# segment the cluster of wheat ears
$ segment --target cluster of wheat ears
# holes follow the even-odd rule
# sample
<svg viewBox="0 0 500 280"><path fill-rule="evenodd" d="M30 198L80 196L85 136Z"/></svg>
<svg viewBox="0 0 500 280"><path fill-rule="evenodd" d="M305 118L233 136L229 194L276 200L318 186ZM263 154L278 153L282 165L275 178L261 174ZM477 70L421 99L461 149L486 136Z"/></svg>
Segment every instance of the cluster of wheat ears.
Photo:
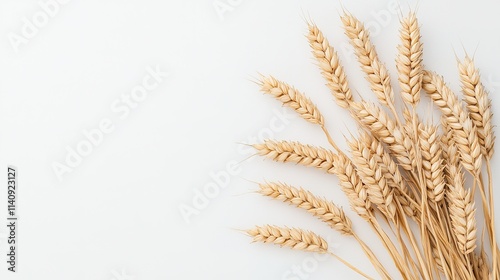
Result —
<svg viewBox="0 0 500 280"><path fill-rule="evenodd" d="M494 208L490 162L494 149L495 137L493 133L491 103L472 59L467 55L461 60L457 59L463 99L459 98L436 73L424 69L422 59L423 46L416 14L412 12L401 19L396 65L402 100L399 113L395 105L395 97L389 73L379 58L362 21L345 11L341 17L343 26L372 90L380 104L374 104L352 94L347 78L336 52L316 25L309 21L307 38L322 75L337 104L348 111L360 126L358 135L348 140L349 153L342 151L332 139L325 125L325 119L313 102L296 89L271 76L261 76L258 83L263 92L272 96L294 110L304 119L320 127L331 146L326 148L288 141L269 140L253 145L258 154L280 162L289 162L317 168L336 176L354 212L365 220L386 249L394 264L393 268L384 267L370 247L360 238L345 212L333 203L304 189L277 182L260 183L258 193L304 209L347 237L355 239L382 279L500 279L499 251L495 237ZM245 231L256 242L272 243L290 248L330 254L367 279L374 279L329 250L327 241L313 232L297 228L264 225ZM441 113L441 122L424 121L416 112L422 92L430 98ZM475 215L483 213L484 226L478 228ZM389 271L396 271L401 275L391 275Z"/></svg>

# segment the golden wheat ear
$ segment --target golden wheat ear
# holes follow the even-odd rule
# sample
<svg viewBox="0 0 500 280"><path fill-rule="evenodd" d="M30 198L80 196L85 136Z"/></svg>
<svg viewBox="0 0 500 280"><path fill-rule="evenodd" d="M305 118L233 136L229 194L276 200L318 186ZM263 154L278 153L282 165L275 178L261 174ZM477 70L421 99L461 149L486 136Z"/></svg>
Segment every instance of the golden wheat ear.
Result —
<svg viewBox="0 0 500 280"><path fill-rule="evenodd" d="M306 210L313 215L317 217L334 229L345 235L353 235L352 224L351 220L346 216L343 210L330 201L317 197L310 192L301 188L299 189L283 183L263 183L259 185L259 192L263 195L285 202L287 202L299 208Z"/></svg>
<svg viewBox="0 0 500 280"><path fill-rule="evenodd" d="M348 142L350 147L354 165L355 165L361 179L366 187L366 191L368 195L368 198L387 218L392 219L395 217L397 208L394 197L394 190L389 185L386 178L378 164L377 155L368 147L364 141L360 141L357 139L353 139Z"/></svg>
<svg viewBox="0 0 500 280"><path fill-rule="evenodd" d="M445 185L441 141L440 137L438 133L437 126L429 125L420 125L418 135L422 158L422 167L426 185L428 192L428 198L436 202L441 201L444 197Z"/></svg>
<svg viewBox="0 0 500 280"><path fill-rule="evenodd" d="M420 29L415 13L411 12L410 14L401 20L400 37L401 43L398 47L398 55L396 60L396 64L398 72L398 78L401 89L402 89L401 94L404 102L414 107L419 103L423 71L422 63L423 49L423 45L420 39Z"/></svg>
<svg viewBox="0 0 500 280"><path fill-rule="evenodd" d="M251 238L252 236L254 242L259 242L275 244L284 247L288 247L292 249L312 252L327 253L328 251L328 243L320 236L310 231L296 228L280 227L272 225L265 225L261 226L257 226L252 229L247 230L246 232Z"/></svg>
<svg viewBox="0 0 500 280"><path fill-rule="evenodd" d="M313 55L316 59L319 67L323 76L327 82L327 85L331 91L337 104L343 108L348 108L353 101L353 97L347 81L347 77L341 64L337 53L316 25L310 23L308 26L309 32L307 36Z"/></svg>
<svg viewBox="0 0 500 280"><path fill-rule="evenodd" d="M394 95L388 70L386 68L379 59L374 46L369 38L369 33L366 29L361 21L360 21L350 13L345 12L341 19L343 23L345 32L355 50L355 53L361 65L362 70L364 71L369 82L372 90L382 104L388 106L392 110L394 107Z"/></svg>
<svg viewBox="0 0 500 280"><path fill-rule="evenodd" d="M267 77L262 77L259 83L262 92L269 94L276 98L277 100L281 101L283 105L289 107L293 109L304 119L314 124L322 126L324 125L324 119L322 115L313 102L299 91L284 82L278 80L271 76Z"/></svg>
<svg viewBox="0 0 500 280"><path fill-rule="evenodd" d="M476 127L465 111L462 104L457 97L445 83L442 77L434 73L428 71L424 71L423 88L439 108L445 120L454 133L454 140L459 150L461 162L466 170L475 176L479 174L481 170L482 160L481 148Z"/></svg>
<svg viewBox="0 0 500 280"><path fill-rule="evenodd" d="M475 216L476 209L473 201L471 192L463 187L463 178L460 174L456 174L453 186L449 189L447 193L449 205L449 209L454 233L455 233L457 245L463 254L469 254L476 248L477 232L477 226Z"/></svg>
<svg viewBox="0 0 500 280"><path fill-rule="evenodd" d="M279 162L291 162L320 169L325 171L328 173L334 173L333 166L336 155L332 151L319 147L303 144L298 142L286 141L267 140L262 143L253 145L259 155L267 157Z"/></svg>
<svg viewBox="0 0 500 280"><path fill-rule="evenodd" d="M374 104L364 101L360 102L353 102L351 108L353 117L359 120L359 122L371 132L373 136L388 146L391 152L397 160L399 165L410 172L413 168L414 162L410 156L410 152L412 149L412 144L407 134L402 131L387 113L379 107Z"/></svg>
<svg viewBox="0 0 500 280"><path fill-rule="evenodd" d="M469 56L466 56L464 60L460 61L458 65L459 69L460 79L462 86L462 90L469 114L476 127L483 155L488 159L491 159L494 151L494 142L495 138L493 130L492 120L493 114L491 108L491 101L488 96L488 93L480 80L480 75L479 70L475 67L474 62Z"/></svg>

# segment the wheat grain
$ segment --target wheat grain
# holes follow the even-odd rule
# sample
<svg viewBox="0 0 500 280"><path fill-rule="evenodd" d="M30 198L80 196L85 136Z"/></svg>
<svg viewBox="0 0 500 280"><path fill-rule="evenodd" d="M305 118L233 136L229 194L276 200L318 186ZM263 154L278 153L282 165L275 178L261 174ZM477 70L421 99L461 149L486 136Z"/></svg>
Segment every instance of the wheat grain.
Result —
<svg viewBox="0 0 500 280"><path fill-rule="evenodd" d="M267 140L262 144L255 144L254 147L260 155L265 156L279 162L291 162L321 169L331 174L335 174L339 179L341 188L346 194L353 210L361 217L368 219L371 209L371 205L367 198L366 190L350 160L343 154L336 155L327 149L301 144L297 142Z"/></svg>

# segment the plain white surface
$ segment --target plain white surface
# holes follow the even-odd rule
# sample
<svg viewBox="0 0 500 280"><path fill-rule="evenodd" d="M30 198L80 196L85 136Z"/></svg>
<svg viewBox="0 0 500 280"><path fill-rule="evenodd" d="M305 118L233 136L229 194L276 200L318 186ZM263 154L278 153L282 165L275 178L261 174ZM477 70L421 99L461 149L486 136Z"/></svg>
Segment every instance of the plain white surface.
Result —
<svg viewBox="0 0 500 280"><path fill-rule="evenodd" d="M116 279L360 279L356 275L334 260L272 246L249 243L249 239L235 230L265 223L309 228L327 237L336 253L375 276L355 242L334 232L304 212L251 193L257 187L251 181L286 181L331 199L349 209L335 178L317 171L298 166L278 164L256 157L244 161L251 153L242 143L254 143L261 137L304 141L311 144L327 145L320 130L283 110L278 102L260 93L252 81L259 73L272 74L306 92L323 112L336 141L344 146L342 137L354 129L347 114L334 104L314 62L307 43L305 17L314 20L338 50L354 90L369 96L368 87L347 44L338 14L342 5L337 1L238 1L234 0L206 1L72 1L59 6L59 10L16 51L10 41L13 33L21 34L25 17L30 21L44 9L35 1L1 1L0 9L0 168L12 164L19 168L19 273L6 272L6 262L0 261L0 279ZM454 89L458 89L454 50L462 58L464 49L474 54L486 85L492 93L493 108L500 108L500 43L497 1L400 1L404 13L417 5L425 50L425 66L444 75ZM370 23L379 54L394 76L398 23L398 15L388 12L391 1L362 0L343 3L345 7L366 23ZM75 149L85 138L82 131L96 129L105 118L115 127L71 172L63 175L61 182L53 170L54 162L64 163L68 147ZM227 171L232 162L240 162L225 188L209 200L209 204L186 222L179 210L180 205L192 205L197 192L215 180L212 175ZM127 95L148 76L148 66L171 73L125 116L111 108L123 95ZM6 245L5 237L6 187L0 189L0 260L4 260ZM372 237L361 222L348 210L362 236L368 240ZM303 273L292 278L292 268L300 266ZM492 163L499 172L498 153ZM227 11L219 15L216 6ZM499 124L500 118L495 114L494 123ZM374 245L374 250L380 253L380 245Z"/></svg>

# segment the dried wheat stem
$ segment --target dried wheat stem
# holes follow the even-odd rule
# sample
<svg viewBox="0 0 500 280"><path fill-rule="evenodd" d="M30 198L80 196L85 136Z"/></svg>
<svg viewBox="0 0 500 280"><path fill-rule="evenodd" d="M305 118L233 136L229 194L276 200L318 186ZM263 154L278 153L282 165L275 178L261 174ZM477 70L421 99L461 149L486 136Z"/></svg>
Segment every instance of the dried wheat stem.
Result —
<svg viewBox="0 0 500 280"><path fill-rule="evenodd" d="M393 243L390 238L385 232L378 222L376 218L372 215L368 221L370 225L377 234L393 260L398 270L403 278L401 279L416 279L410 271L408 265L404 261L398 250Z"/></svg>
<svg viewBox="0 0 500 280"><path fill-rule="evenodd" d="M420 94L422 78L422 61L423 45L420 40L420 30L415 13L411 12L408 16L402 19L400 33L401 45L398 46L398 54L396 62L398 73L398 78L402 91L401 93L403 101L409 105L416 106L420 99Z"/></svg>
<svg viewBox="0 0 500 280"><path fill-rule="evenodd" d="M487 156L486 162L488 178L489 201L490 211L490 216L489 231L491 232L490 236L492 245L492 252L493 258L492 256L493 278L495 279L500 273L500 259L498 258L500 251L499 253L498 245L496 237L495 214L495 207L493 197L493 189L492 174L490 162L489 158Z"/></svg>
<svg viewBox="0 0 500 280"><path fill-rule="evenodd" d="M331 91L338 105L344 108L349 108L349 103L353 101L353 97L349 87L346 75L342 66L340 63L337 53L332 46L330 46L328 41L323 34L315 24L308 24L309 32L307 36L313 54L317 61L323 76L327 80L327 85Z"/></svg>
<svg viewBox="0 0 500 280"><path fill-rule="evenodd" d="M258 226L245 232L252 237L254 242L272 243L284 247L288 247L293 249L313 252L326 253L328 252L328 244L323 238L313 232L295 228L281 227L270 225L266 225L262 226Z"/></svg>
<svg viewBox="0 0 500 280"><path fill-rule="evenodd" d="M482 148L483 155L489 159L492 157L494 150L494 143L495 137L493 131L492 118L493 114L491 108L491 101L485 88L481 82L479 70L475 66L473 60L467 55L465 59L458 64L461 83L465 101L469 112L469 116L476 126L479 140Z"/></svg>
<svg viewBox="0 0 500 280"><path fill-rule="evenodd" d="M375 279L371 277L366 274L360 270L356 267L352 265L352 264L341 258L337 255L333 253L329 252L329 254L341 262L355 272L359 274L365 278L370 280L374 280Z"/></svg>
<svg viewBox="0 0 500 280"><path fill-rule="evenodd" d="M482 160L481 148L477 134L477 131L473 123L464 110L462 105L455 94L446 85L441 77L428 71L424 71L423 88L427 92L434 102L439 108L454 132L454 139L459 150L463 166L468 171L477 177L480 173Z"/></svg>
<svg viewBox="0 0 500 280"><path fill-rule="evenodd" d="M326 149L309 145L302 144L298 142L267 140L263 143L259 144L254 144L253 146L261 156L265 156L279 162L291 162L321 169L329 173L334 173L333 167L336 156L334 153Z"/></svg>
<svg viewBox="0 0 500 280"><path fill-rule="evenodd" d="M283 183L266 183L262 184L258 184L260 188L259 192L266 196L289 203L306 210L326 223L332 228L340 232L345 235L353 235L352 224L351 220L346 216L343 210L331 202L321 198L314 196L311 192L293 187Z"/></svg>
<svg viewBox="0 0 500 280"><path fill-rule="evenodd" d="M383 264L381 263L377 257L370 248L358 235L354 234L354 237L358 242L369 259L372 264L373 264L375 268L383 279L390 280L391 278L390 274L389 273L385 268Z"/></svg>

